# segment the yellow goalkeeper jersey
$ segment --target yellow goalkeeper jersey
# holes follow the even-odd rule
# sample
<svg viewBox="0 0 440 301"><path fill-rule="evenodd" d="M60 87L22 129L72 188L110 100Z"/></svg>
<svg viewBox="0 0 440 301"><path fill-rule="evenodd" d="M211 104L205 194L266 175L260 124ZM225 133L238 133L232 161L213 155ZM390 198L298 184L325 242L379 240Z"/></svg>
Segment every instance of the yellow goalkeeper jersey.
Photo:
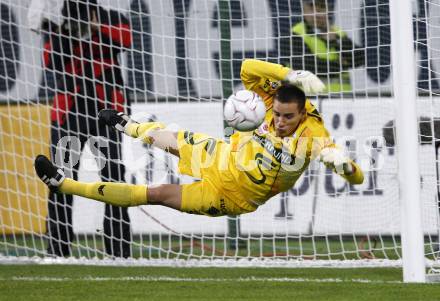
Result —
<svg viewBox="0 0 440 301"><path fill-rule="evenodd" d="M256 130L252 132L237 132L232 135L230 140L231 156L229 163L229 170L236 182L240 184L238 188L243 196L256 205L261 205L271 197L292 187L314 158L319 155L320 151L323 147L336 147L333 143L319 113L310 101L306 100L306 116L297 129L291 136L282 138L275 135L274 122L272 110L273 98L278 88L290 69L280 65L252 59L248 59L243 62L241 70L241 78L246 89L254 91L262 97L266 105L267 112L264 123ZM355 164L355 173L349 176L341 175L351 183L359 183L363 181L363 175L360 168Z"/></svg>

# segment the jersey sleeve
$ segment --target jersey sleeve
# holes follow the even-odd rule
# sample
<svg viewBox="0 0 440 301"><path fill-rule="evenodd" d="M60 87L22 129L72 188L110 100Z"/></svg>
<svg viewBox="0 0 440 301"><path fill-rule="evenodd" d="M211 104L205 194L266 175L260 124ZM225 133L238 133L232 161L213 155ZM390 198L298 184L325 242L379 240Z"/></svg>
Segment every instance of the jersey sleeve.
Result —
<svg viewBox="0 0 440 301"><path fill-rule="evenodd" d="M351 184L362 184L364 180L364 176L363 172L360 167L357 163L350 159L350 164L352 165L353 169L353 173L349 174L342 174L338 173L333 167L332 170L333 172L338 174L339 175ZM339 148L341 147L339 146L334 143L331 143L324 147L328 147Z"/></svg>
<svg viewBox="0 0 440 301"><path fill-rule="evenodd" d="M301 132L297 144L295 148L296 157L305 157L311 161L318 158L323 148L339 148L341 147L334 143L329 134L326 128L322 125L320 125L319 128L314 129L306 128ZM340 174L333 168L333 172L337 173L347 181L352 184L362 184L364 179L363 173L359 165L352 160L349 160L354 170L354 172L348 175L346 174Z"/></svg>
<svg viewBox="0 0 440 301"><path fill-rule="evenodd" d="M362 184L364 180L364 175L359 165L355 163L355 162L351 160L351 163L354 169L354 171L352 174L348 175L341 175L342 177L350 183L353 184Z"/></svg>
<svg viewBox="0 0 440 301"><path fill-rule="evenodd" d="M247 59L243 61L240 74L242 82L246 89L253 91L259 95L263 99L268 110L272 107L273 98L280 84L280 81L286 77L290 69L281 65L258 60L252 59Z"/></svg>
<svg viewBox="0 0 440 301"><path fill-rule="evenodd" d="M281 65L254 59L245 59L242 64L240 76L243 83L247 90L254 90L258 84L260 84L262 79L272 79L276 81L280 81L284 79L287 75L290 70L290 68Z"/></svg>

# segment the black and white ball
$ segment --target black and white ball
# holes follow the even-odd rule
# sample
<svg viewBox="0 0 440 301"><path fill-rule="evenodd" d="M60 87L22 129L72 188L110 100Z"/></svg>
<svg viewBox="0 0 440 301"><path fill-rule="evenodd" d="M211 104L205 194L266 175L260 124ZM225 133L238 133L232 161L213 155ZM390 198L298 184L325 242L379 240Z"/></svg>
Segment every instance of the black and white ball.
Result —
<svg viewBox="0 0 440 301"><path fill-rule="evenodd" d="M263 99L257 94L248 90L240 90L230 96L227 100L224 107L224 117L228 125L239 131L252 131L259 127L264 120L266 112L266 108Z"/></svg>

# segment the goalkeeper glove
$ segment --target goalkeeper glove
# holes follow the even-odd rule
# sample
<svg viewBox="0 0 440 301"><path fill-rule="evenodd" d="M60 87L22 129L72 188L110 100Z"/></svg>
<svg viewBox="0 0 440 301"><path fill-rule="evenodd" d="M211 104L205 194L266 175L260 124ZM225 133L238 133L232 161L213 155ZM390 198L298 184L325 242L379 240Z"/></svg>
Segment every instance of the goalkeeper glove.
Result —
<svg viewBox="0 0 440 301"><path fill-rule="evenodd" d="M287 75L285 80L294 85L301 87L306 95L314 95L324 91L325 87L324 83L314 74L308 71L300 70L291 70Z"/></svg>
<svg viewBox="0 0 440 301"><path fill-rule="evenodd" d="M354 169L350 159L344 155L343 151L337 148L333 147L327 147L322 149L320 155L320 161L322 162L327 166L335 169L338 174L351 175L354 171Z"/></svg>
<svg viewBox="0 0 440 301"><path fill-rule="evenodd" d="M120 132L123 133L130 123L136 123L138 122L132 120L129 116L124 113L111 109L104 109L98 112L98 121L106 125L114 128Z"/></svg>

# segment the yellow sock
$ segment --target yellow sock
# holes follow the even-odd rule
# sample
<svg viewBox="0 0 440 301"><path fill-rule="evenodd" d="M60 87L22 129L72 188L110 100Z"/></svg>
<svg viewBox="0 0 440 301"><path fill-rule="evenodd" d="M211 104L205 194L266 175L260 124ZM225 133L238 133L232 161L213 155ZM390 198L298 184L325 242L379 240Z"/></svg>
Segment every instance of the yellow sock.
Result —
<svg viewBox="0 0 440 301"><path fill-rule="evenodd" d="M81 196L110 204L116 206L125 207L143 205L147 204L147 185L136 185L124 183L104 182L85 183L76 181L67 177L60 186L59 191L63 193Z"/></svg>
<svg viewBox="0 0 440 301"><path fill-rule="evenodd" d="M147 122L145 123L134 123L127 125L126 130L125 128L125 133L134 138L141 138L142 141L148 144L152 144L154 141L149 136L149 132L153 130L161 129L165 128L165 124L158 122Z"/></svg>

